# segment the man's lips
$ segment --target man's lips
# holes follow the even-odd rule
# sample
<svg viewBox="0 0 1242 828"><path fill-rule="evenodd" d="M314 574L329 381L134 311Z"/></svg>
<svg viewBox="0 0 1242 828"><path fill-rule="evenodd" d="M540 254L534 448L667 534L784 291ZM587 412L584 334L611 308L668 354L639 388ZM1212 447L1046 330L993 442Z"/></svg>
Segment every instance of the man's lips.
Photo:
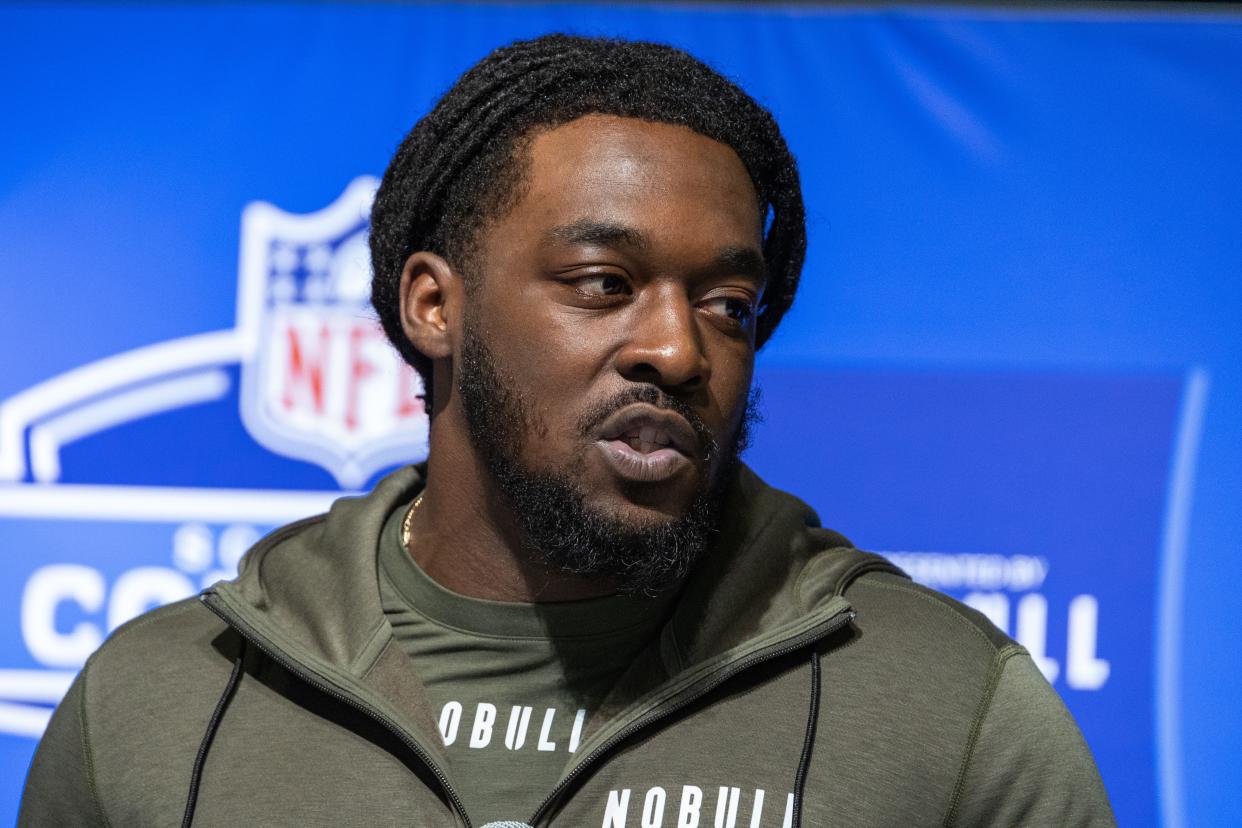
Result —
<svg viewBox="0 0 1242 828"><path fill-rule="evenodd" d="M694 430L684 417L672 411L643 403L637 403L622 408L606 419L598 429L599 440L620 441L636 451L644 453L656 452L663 448L671 448L690 458L698 458L701 453L700 441Z"/></svg>
<svg viewBox="0 0 1242 828"><path fill-rule="evenodd" d="M649 404L633 404L622 409L610 416L598 429L597 444L614 472L623 479L638 483L657 483L666 481L691 468L693 458L697 457L699 441L695 432L685 418L673 412L657 408Z"/></svg>

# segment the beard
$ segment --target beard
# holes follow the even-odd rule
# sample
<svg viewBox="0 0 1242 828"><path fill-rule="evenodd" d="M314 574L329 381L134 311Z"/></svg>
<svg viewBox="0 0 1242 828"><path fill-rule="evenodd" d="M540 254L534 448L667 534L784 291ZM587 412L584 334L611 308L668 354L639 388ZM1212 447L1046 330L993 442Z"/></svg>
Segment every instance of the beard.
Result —
<svg viewBox="0 0 1242 828"><path fill-rule="evenodd" d="M685 513L662 520L646 521L628 520L591 507L579 480L585 468L585 453L579 455L565 473L537 471L526 466L520 458L528 435L547 437L546 425L539 421L519 387L505 376L475 325L466 323L457 385L471 441L509 504L521 530L526 554L554 571L608 581L619 593L655 595L679 583L708 549L718 530L722 492L734 475L741 455L748 443L751 424L758 421L758 391L752 389L735 436L723 447L687 403L651 385L638 385L592 407L577 423L584 439L613 412L638 401L674 411L687 420L700 440L700 467L707 470Z"/></svg>

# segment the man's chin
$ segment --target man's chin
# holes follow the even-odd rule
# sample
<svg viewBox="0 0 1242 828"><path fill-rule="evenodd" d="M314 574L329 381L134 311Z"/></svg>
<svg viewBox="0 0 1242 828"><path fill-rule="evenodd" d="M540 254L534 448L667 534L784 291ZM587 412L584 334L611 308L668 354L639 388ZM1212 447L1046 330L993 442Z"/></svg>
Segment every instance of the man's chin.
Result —
<svg viewBox="0 0 1242 828"><path fill-rule="evenodd" d="M620 529L638 532L655 530L663 526L669 526L685 519L694 507L694 492L686 493L654 490L650 487L633 487L621 486L612 491L598 493L584 500L584 507L604 521L609 522Z"/></svg>
<svg viewBox="0 0 1242 828"><path fill-rule="evenodd" d="M671 507L667 500L660 503L639 502L619 488L588 486L553 475L533 473L517 464L502 464L494 469L501 490L509 500L523 532L530 555L543 565L559 572L603 580L622 592L655 594L681 581L707 549L714 531L716 510L705 492L689 498L687 505Z"/></svg>

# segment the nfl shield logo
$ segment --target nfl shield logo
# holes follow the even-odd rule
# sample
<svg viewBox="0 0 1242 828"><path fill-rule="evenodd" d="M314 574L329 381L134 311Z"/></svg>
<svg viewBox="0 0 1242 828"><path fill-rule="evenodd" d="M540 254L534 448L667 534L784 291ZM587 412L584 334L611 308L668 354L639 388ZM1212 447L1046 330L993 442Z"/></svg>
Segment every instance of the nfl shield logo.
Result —
<svg viewBox="0 0 1242 828"><path fill-rule="evenodd" d="M369 304L371 267L367 243L368 213L378 181L360 177L330 206L311 214L291 214L262 201L248 205L242 216L239 321L242 344L241 414L244 424L257 441L275 452L317 463L330 471L344 488L360 487L375 471L397 462L416 462L426 457L428 428L421 378L400 359L385 337Z"/></svg>

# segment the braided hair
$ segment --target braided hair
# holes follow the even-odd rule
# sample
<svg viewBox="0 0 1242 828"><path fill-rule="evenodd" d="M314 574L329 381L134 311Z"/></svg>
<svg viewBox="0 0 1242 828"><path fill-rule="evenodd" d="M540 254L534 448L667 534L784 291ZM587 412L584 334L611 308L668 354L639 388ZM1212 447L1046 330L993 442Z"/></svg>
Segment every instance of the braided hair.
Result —
<svg viewBox="0 0 1242 828"><path fill-rule="evenodd" d="M769 280L756 321L756 348L765 343L793 301L806 251L805 219L797 166L771 114L735 84L682 50L656 43L552 34L498 48L466 72L405 137L384 175L371 212L372 301L385 332L404 359L422 375L429 400L431 387L431 361L406 338L401 324L399 286L405 261L422 249L442 256L463 274L469 273L478 229L516 203L525 171L522 155L535 130L562 125L592 112L684 126L733 148L750 175L765 222L763 250Z"/></svg>

